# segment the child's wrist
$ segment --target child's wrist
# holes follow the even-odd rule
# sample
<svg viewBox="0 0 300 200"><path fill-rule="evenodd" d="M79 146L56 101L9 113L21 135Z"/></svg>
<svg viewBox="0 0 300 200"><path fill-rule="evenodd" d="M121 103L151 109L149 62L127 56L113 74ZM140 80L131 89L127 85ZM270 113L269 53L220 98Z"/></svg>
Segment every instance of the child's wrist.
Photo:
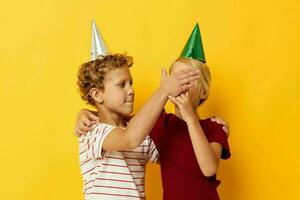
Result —
<svg viewBox="0 0 300 200"><path fill-rule="evenodd" d="M163 96L163 97L168 98L168 97L170 94L166 89L161 86L158 88L158 93Z"/></svg>
<svg viewBox="0 0 300 200"><path fill-rule="evenodd" d="M164 88L160 87L159 87L156 92L157 93L159 97L164 98L162 99L167 100L169 95L168 93Z"/></svg>
<svg viewBox="0 0 300 200"><path fill-rule="evenodd" d="M199 120L197 115L196 114L192 114L186 118L186 123L198 123Z"/></svg>

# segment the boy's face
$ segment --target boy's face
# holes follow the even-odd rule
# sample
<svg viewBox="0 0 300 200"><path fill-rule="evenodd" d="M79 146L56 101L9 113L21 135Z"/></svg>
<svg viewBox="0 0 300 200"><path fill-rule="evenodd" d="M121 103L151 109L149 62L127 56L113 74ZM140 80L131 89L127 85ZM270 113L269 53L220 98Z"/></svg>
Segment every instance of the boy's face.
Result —
<svg viewBox="0 0 300 200"><path fill-rule="evenodd" d="M128 67L124 66L124 67L113 70L107 73L104 80L104 88L105 88L103 92L103 104L110 110L114 112L119 113L123 115L127 115L131 113L133 110L134 95L134 91L132 87L132 84L133 80L131 76L130 71Z"/></svg>
<svg viewBox="0 0 300 200"><path fill-rule="evenodd" d="M201 99L201 87L198 80L194 80L196 81L193 81L194 87L190 88L188 92L189 92L190 97L193 103L193 107L196 109L198 106ZM190 66L182 62L178 61L176 61L173 65L171 72L170 72L171 74L184 69L186 68L190 68Z"/></svg>

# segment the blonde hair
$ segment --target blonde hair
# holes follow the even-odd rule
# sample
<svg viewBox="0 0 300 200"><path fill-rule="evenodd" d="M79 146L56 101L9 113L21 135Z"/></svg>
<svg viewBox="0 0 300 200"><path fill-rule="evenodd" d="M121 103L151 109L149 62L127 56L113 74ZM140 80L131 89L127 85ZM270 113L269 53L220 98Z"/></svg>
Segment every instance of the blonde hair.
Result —
<svg viewBox="0 0 300 200"><path fill-rule="evenodd" d="M207 65L200 61L192 58L178 58L171 66L169 70L170 74L171 72L173 67L176 62L181 62L189 66L196 68L200 70L200 76L198 80L198 82L200 85L200 89L204 90L202 95L206 96L206 98L200 100L199 105L203 103L207 98L209 94L210 90L211 76L211 74Z"/></svg>

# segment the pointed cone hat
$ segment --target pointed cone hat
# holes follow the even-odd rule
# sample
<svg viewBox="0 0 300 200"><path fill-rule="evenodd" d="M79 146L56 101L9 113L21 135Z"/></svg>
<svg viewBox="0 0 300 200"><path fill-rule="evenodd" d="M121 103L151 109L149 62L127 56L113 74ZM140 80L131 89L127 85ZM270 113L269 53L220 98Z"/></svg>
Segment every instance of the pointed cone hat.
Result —
<svg viewBox="0 0 300 200"><path fill-rule="evenodd" d="M103 38L97 27L97 26L94 20L92 20L92 40L91 55L91 59L92 61L96 59L97 59L97 57L102 55L103 56L110 54L110 53L106 44L105 43Z"/></svg>
<svg viewBox="0 0 300 200"><path fill-rule="evenodd" d="M180 57L187 58L191 58L196 59L204 63L206 63L206 61L203 46L201 37L200 30L198 23L197 23L194 28L184 48L181 53Z"/></svg>

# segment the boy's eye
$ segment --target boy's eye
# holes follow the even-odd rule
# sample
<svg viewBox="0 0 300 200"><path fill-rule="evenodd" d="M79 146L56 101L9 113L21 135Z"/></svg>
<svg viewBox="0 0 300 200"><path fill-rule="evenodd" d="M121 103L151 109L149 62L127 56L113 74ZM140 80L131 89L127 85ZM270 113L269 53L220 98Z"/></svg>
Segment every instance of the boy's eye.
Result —
<svg viewBox="0 0 300 200"><path fill-rule="evenodd" d="M117 86L122 87L126 86L125 85L125 83L123 82L119 83L118 82Z"/></svg>
<svg viewBox="0 0 300 200"><path fill-rule="evenodd" d="M128 84L128 82L122 82L117 84L118 87L123 87L121 88L125 87L126 84ZM132 85L133 83L133 81L130 81L129 84Z"/></svg>

